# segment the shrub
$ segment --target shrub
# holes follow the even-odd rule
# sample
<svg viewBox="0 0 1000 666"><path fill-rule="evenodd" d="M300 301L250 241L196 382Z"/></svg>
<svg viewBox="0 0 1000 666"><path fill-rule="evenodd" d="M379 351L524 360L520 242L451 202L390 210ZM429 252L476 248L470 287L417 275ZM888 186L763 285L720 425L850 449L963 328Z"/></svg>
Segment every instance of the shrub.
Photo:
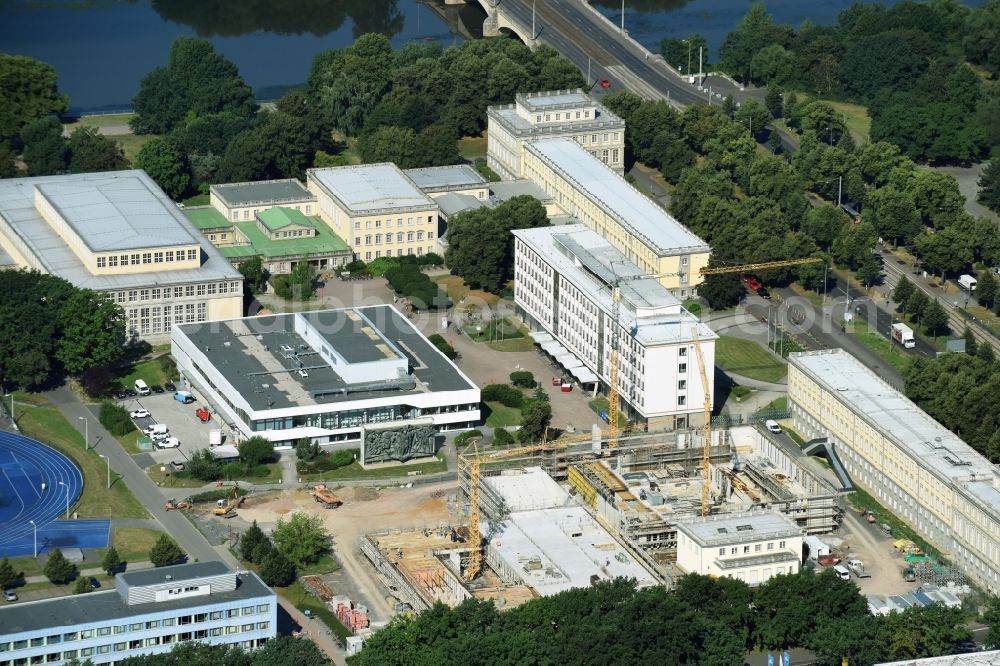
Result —
<svg viewBox="0 0 1000 666"><path fill-rule="evenodd" d="M444 265L444 258L440 255L434 252L430 252L417 258L418 265L426 266L433 266L438 267Z"/></svg>
<svg viewBox="0 0 1000 666"><path fill-rule="evenodd" d="M386 271L385 276L389 285L397 294L410 298L415 309L427 309L447 307L447 297L429 277L421 272L416 258L405 262L406 256L400 259L399 266Z"/></svg>
<svg viewBox="0 0 1000 666"><path fill-rule="evenodd" d="M193 454L187 465L187 473L193 478L206 481L210 481L222 478L223 474L223 470L220 464L211 454L207 449L200 449Z"/></svg>
<svg viewBox="0 0 1000 666"><path fill-rule="evenodd" d="M20 574L16 572L10 562L8 557L4 556L2 560L0 560L0 588L5 590L13 586L14 583L20 578Z"/></svg>
<svg viewBox="0 0 1000 666"><path fill-rule="evenodd" d="M462 433L456 436L454 441L456 448L467 444L472 439L478 437L482 437L483 433L479 429L474 429Z"/></svg>
<svg viewBox="0 0 1000 666"><path fill-rule="evenodd" d="M135 430L128 411L123 407L115 403L108 401L104 401L101 406L99 417L100 423L110 432L116 436L123 436Z"/></svg>
<svg viewBox="0 0 1000 666"><path fill-rule="evenodd" d="M289 585L296 579L296 572L295 565L279 550L273 549L264 557L260 567L260 575L265 584L269 586L275 586L284 587Z"/></svg>
<svg viewBox="0 0 1000 666"><path fill-rule="evenodd" d="M496 446L507 446L514 443L514 438L512 434L505 429L499 428L494 431L494 439L493 444Z"/></svg>
<svg viewBox="0 0 1000 666"><path fill-rule="evenodd" d="M360 449L343 449L331 453L329 457L331 461L335 466L334 468L347 466L354 463L360 453Z"/></svg>
<svg viewBox="0 0 1000 666"><path fill-rule="evenodd" d="M185 554L171 537L166 534L161 534L152 548L150 552L150 560L154 565L154 567L162 567L171 565L177 563Z"/></svg>
<svg viewBox="0 0 1000 666"><path fill-rule="evenodd" d="M481 392L481 398L483 402L498 402L508 407L515 408L521 408L524 403L524 395L519 389L503 384L491 384L484 387Z"/></svg>
<svg viewBox="0 0 1000 666"><path fill-rule="evenodd" d="M117 550L112 544L106 552L102 560L101 567L107 574L109 577L112 576L120 570L123 563Z"/></svg>
<svg viewBox="0 0 1000 666"><path fill-rule="evenodd" d="M532 389L536 387L537 383L533 375L530 371L516 371L511 373L510 374L510 379L512 384L517 387L527 389Z"/></svg>
<svg viewBox="0 0 1000 666"><path fill-rule="evenodd" d="M458 352L439 334L435 333L428 336L428 340L449 359L454 361L458 356Z"/></svg>
<svg viewBox="0 0 1000 666"><path fill-rule="evenodd" d="M91 592L92 588L88 578L82 576L77 577L77 578L73 588L73 594L85 594Z"/></svg>
<svg viewBox="0 0 1000 666"><path fill-rule="evenodd" d="M367 267L369 273L376 277L381 277L389 270L399 267L400 263L398 258L392 257L380 257L369 263Z"/></svg>
<svg viewBox="0 0 1000 666"><path fill-rule="evenodd" d="M301 461L310 461L319 457L322 452L319 444L308 438L302 438L296 442L295 446L297 459Z"/></svg>
<svg viewBox="0 0 1000 666"><path fill-rule="evenodd" d="M67 560L58 547L51 551L43 570L44 575L54 584L65 584L74 578L77 573L77 569L75 565Z"/></svg>
<svg viewBox="0 0 1000 666"><path fill-rule="evenodd" d="M219 477L227 479L240 478L244 473L244 466L240 463L235 461L231 461L221 466Z"/></svg>
<svg viewBox="0 0 1000 666"><path fill-rule="evenodd" d="M295 566L305 566L316 560L330 546L330 537L320 517L309 513L296 512L288 516L287 520L283 517L279 517L272 531L271 537L276 549L281 551Z"/></svg>
<svg viewBox="0 0 1000 666"><path fill-rule="evenodd" d="M238 445L239 457L246 469L251 469L263 463L270 462L274 459L274 452L272 443L264 437L258 436L254 436L245 440Z"/></svg>
<svg viewBox="0 0 1000 666"><path fill-rule="evenodd" d="M254 551L262 542L267 541L267 537L260 528L255 519L252 524L240 537L238 543L238 549L242 559L259 564L254 558Z"/></svg>

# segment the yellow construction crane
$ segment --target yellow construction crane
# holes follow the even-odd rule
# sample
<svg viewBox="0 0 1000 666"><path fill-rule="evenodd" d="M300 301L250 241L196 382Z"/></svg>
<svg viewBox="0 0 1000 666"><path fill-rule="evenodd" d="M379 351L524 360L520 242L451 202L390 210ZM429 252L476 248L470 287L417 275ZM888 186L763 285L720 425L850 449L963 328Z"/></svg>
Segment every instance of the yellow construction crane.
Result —
<svg viewBox="0 0 1000 666"><path fill-rule="evenodd" d="M710 457L711 435L712 392L708 379L707 369L698 335L697 328L694 328L692 337L697 358L700 376L704 394L703 456L702 467L701 515L706 516L710 511Z"/></svg>
<svg viewBox="0 0 1000 666"><path fill-rule="evenodd" d="M463 577L467 581L472 580L480 573L482 565L482 537L480 526L479 496L480 492L481 466L482 462L492 462L534 454L542 451L563 449L571 444L586 441L592 438L593 433L570 436L547 442L480 454L477 442L472 445L472 456L464 454L460 458L467 461L469 476L469 528L468 543L471 551ZM601 431L603 440L606 431Z"/></svg>

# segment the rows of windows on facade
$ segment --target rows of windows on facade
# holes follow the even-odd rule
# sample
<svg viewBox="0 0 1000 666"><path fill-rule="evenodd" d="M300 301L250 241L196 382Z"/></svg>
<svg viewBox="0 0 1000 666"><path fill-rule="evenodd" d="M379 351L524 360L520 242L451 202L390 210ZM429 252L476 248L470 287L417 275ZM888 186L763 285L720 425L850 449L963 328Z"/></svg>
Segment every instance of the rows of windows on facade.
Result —
<svg viewBox="0 0 1000 666"><path fill-rule="evenodd" d="M171 250L115 255L115 254L96 257L96 265L98 269L107 268L156 264L168 264L177 261L198 261L200 249L179 249L175 251Z"/></svg>

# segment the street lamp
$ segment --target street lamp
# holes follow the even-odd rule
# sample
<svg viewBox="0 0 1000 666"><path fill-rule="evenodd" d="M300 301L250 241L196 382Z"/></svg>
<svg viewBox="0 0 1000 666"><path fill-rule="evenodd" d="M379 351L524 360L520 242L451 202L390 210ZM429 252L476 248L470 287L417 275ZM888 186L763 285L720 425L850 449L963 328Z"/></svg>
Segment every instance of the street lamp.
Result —
<svg viewBox="0 0 1000 666"><path fill-rule="evenodd" d="M69 485L59 480L58 485L65 487L66 493L66 519L69 520Z"/></svg>
<svg viewBox="0 0 1000 666"><path fill-rule="evenodd" d="M111 485L110 462L110 457L99 453L99 457L104 458L107 463L107 488L110 489Z"/></svg>
<svg viewBox="0 0 1000 666"><path fill-rule="evenodd" d="M78 417L78 420L84 421L85 427L85 450L89 450L89 420L85 417Z"/></svg>
<svg viewBox="0 0 1000 666"><path fill-rule="evenodd" d="M622 0L621 19L621 32L624 36L625 30L624 24L625 12L625 0Z"/></svg>
<svg viewBox="0 0 1000 666"><path fill-rule="evenodd" d="M37 526L34 520L28 521L32 524L34 532L33 533L34 537L33 538L33 557L37 557L38 553L37 548Z"/></svg>

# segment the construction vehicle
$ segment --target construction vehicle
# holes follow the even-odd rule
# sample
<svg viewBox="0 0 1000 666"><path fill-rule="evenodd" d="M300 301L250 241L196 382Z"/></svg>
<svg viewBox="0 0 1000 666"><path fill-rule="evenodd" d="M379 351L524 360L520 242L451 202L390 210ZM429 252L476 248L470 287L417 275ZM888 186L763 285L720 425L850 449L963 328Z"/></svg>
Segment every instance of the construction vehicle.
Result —
<svg viewBox="0 0 1000 666"><path fill-rule="evenodd" d="M171 498L167 500L164 508L167 511L185 509L191 508L191 504L186 501L182 501L178 502L175 498Z"/></svg>
<svg viewBox="0 0 1000 666"><path fill-rule="evenodd" d="M342 499L336 495L324 484L317 484L310 493L316 502L323 504L325 508L330 509L340 507L343 503Z"/></svg>
<svg viewBox="0 0 1000 666"><path fill-rule="evenodd" d="M236 516L236 510L244 502L244 497L239 494L238 486L235 483L231 488L231 492L227 498L217 500L216 507L212 510L215 516L226 518L231 518Z"/></svg>

